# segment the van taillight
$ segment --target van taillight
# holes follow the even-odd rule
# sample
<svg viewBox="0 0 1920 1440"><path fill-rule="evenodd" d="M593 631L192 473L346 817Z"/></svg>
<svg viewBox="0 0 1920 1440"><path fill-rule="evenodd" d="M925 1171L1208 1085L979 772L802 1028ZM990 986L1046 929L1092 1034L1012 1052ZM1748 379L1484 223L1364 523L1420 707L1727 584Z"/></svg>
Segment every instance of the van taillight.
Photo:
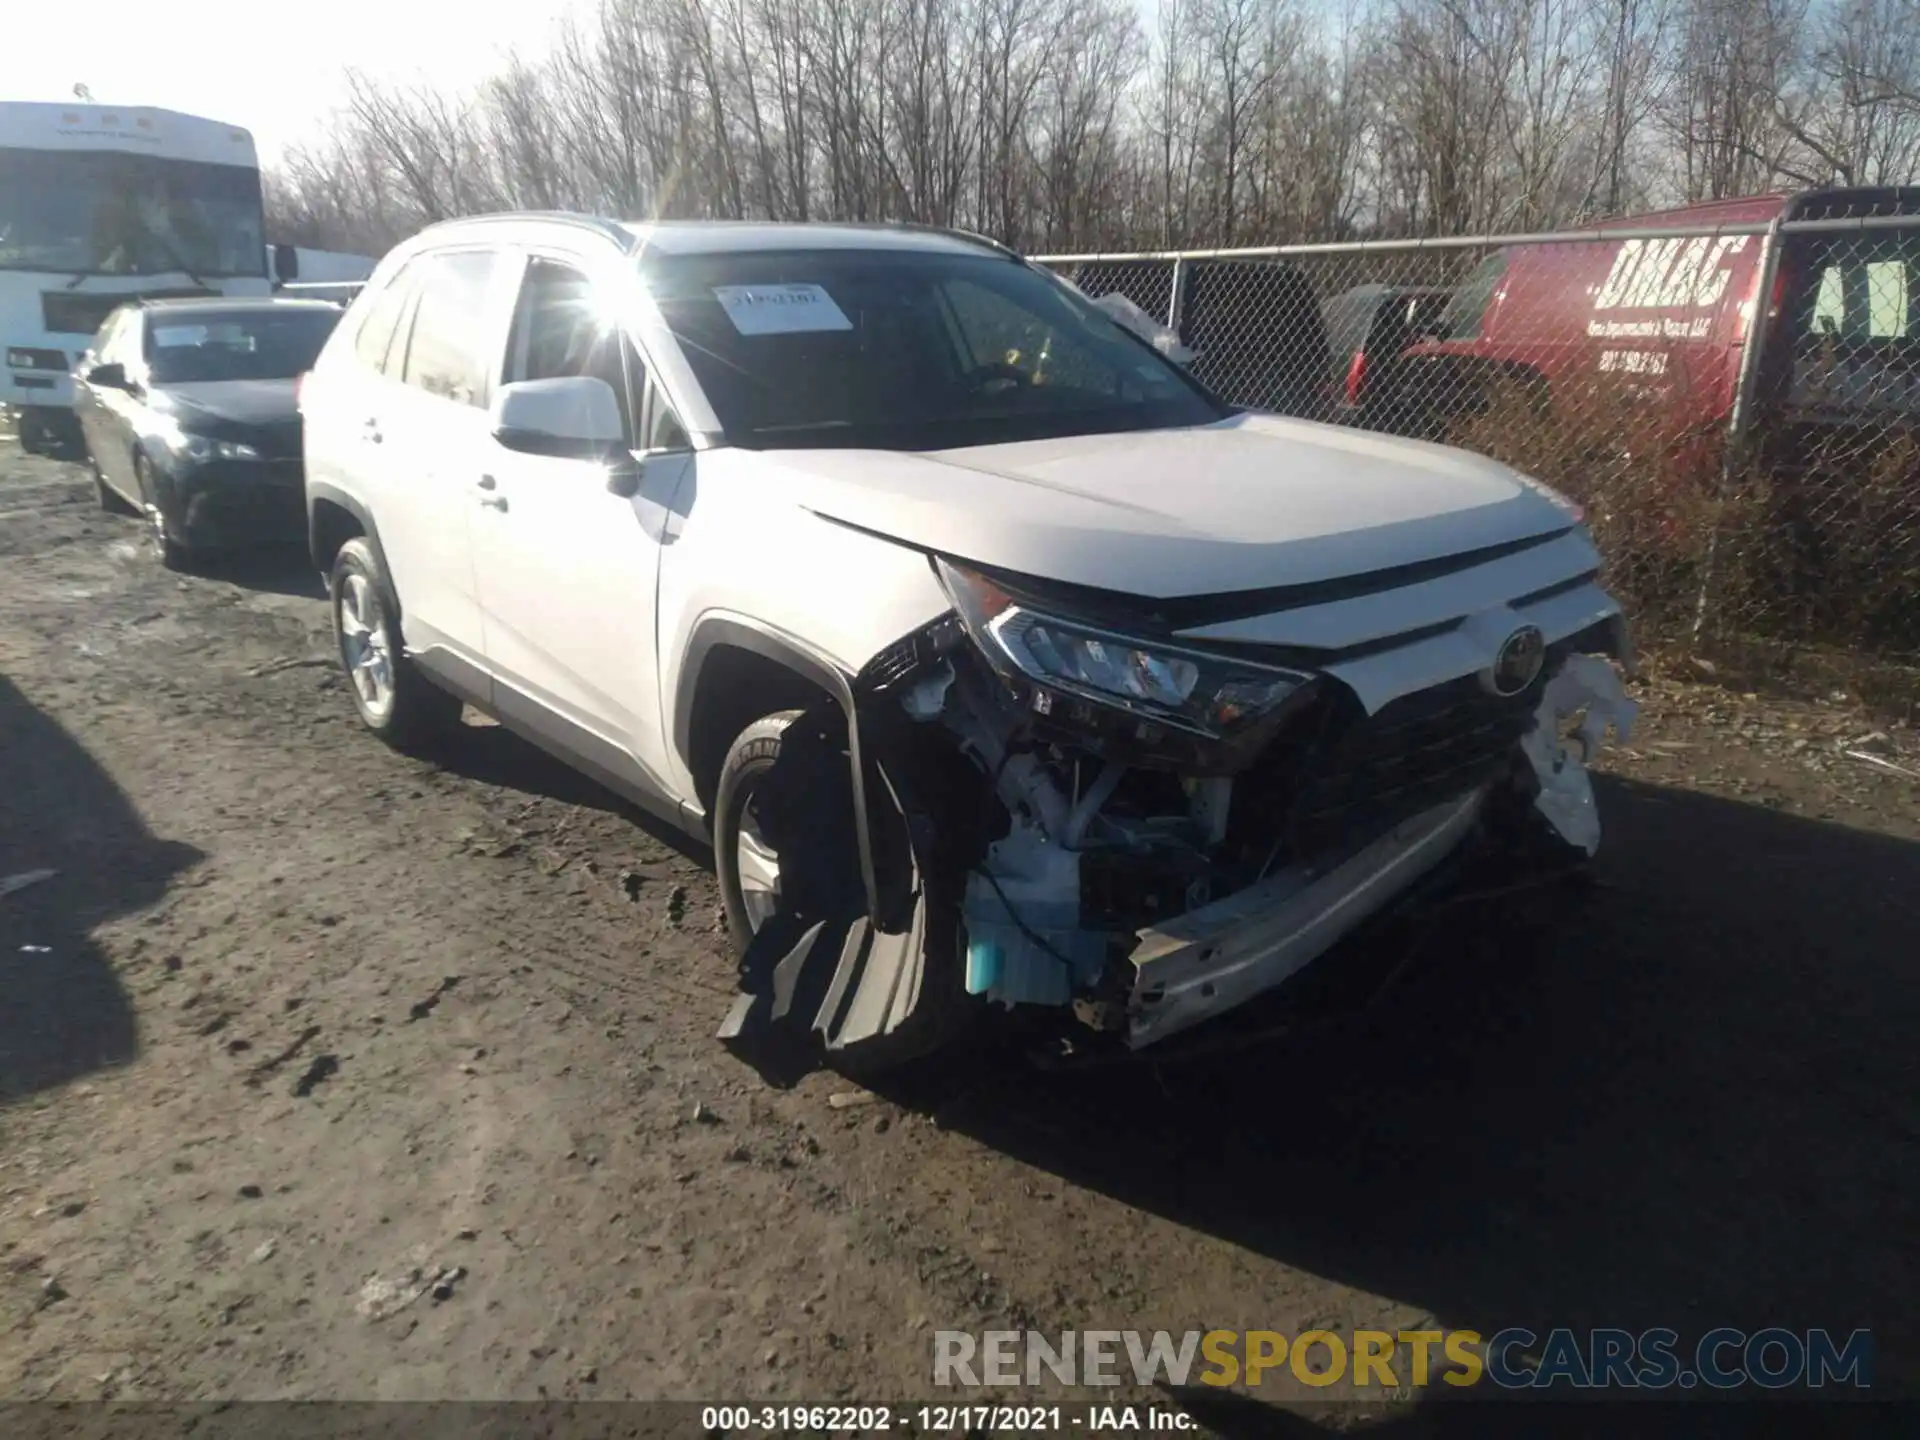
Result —
<svg viewBox="0 0 1920 1440"><path fill-rule="evenodd" d="M1360 404L1367 366L1367 358L1364 350L1355 351L1345 379L1345 401L1350 406L1356 406Z"/></svg>

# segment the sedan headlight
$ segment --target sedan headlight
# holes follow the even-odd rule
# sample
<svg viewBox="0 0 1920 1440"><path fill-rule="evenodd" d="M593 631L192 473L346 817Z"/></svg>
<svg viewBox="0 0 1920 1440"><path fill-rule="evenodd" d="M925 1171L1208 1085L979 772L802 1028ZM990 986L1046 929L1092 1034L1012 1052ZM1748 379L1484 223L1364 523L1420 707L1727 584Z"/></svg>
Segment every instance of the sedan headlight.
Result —
<svg viewBox="0 0 1920 1440"><path fill-rule="evenodd" d="M944 561L934 562L964 624L991 664L1004 674L1017 673L1032 682L1208 737L1221 737L1273 711L1313 679L1308 675L1128 636L1028 608L987 577ZM1044 688L1035 694L1035 708L1045 713L1051 704Z"/></svg>
<svg viewBox="0 0 1920 1440"><path fill-rule="evenodd" d="M260 452L254 447L245 443L222 440L199 434L182 431L175 425L166 425L156 430L156 436L174 454L197 461L224 460L249 461L262 459Z"/></svg>

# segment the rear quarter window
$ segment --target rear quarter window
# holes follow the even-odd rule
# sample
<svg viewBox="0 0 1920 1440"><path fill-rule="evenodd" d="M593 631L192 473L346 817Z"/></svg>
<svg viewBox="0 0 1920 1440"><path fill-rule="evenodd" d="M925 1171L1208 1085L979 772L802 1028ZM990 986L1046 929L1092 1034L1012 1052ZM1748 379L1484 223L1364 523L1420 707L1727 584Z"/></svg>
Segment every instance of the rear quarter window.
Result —
<svg viewBox="0 0 1920 1440"><path fill-rule="evenodd" d="M394 338L412 293L411 276L404 266L382 289L368 296L353 338L353 353L358 364L371 371L387 373L389 355L395 353Z"/></svg>
<svg viewBox="0 0 1920 1440"><path fill-rule="evenodd" d="M489 251L464 251L426 256L417 264L419 297L411 326L401 378L409 385L464 405L484 405L491 366L486 344L489 289L497 256Z"/></svg>

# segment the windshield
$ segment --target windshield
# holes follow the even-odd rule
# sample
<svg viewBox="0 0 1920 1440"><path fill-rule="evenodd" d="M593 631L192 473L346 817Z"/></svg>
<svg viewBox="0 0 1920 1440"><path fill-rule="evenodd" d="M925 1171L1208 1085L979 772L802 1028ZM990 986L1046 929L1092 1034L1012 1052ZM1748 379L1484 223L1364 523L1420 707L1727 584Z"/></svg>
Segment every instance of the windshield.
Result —
<svg viewBox="0 0 1920 1440"><path fill-rule="evenodd" d="M180 161L113 152L0 149L0 269L25 269L77 274L135 275L186 272L199 277L264 275L266 267L259 172L249 167Z"/></svg>
<svg viewBox="0 0 1920 1440"><path fill-rule="evenodd" d="M998 256L876 250L751 253L652 258L648 285L731 443L753 448L804 446L919 449L1210 423L1226 413L1176 367L1054 279Z"/></svg>
<svg viewBox="0 0 1920 1440"><path fill-rule="evenodd" d="M290 378L309 370L340 316L337 311L299 310L244 312L170 312L150 316L145 355L154 385Z"/></svg>

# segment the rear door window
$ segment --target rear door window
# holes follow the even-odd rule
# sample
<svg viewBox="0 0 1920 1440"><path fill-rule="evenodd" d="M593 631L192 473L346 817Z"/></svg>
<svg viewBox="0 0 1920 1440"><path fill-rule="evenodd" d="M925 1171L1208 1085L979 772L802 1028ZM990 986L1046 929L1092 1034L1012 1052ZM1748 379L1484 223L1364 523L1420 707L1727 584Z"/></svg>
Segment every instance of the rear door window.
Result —
<svg viewBox="0 0 1920 1440"><path fill-rule="evenodd" d="M490 287L497 258L493 252L475 250L430 255L416 262L418 297L400 378L407 384L462 405L484 406L487 401L489 364L486 341Z"/></svg>
<svg viewBox="0 0 1920 1440"><path fill-rule="evenodd" d="M1844 340L1865 341L1912 338L1911 264L1907 257L1882 255L1875 259L1869 255L1834 257L1818 269L1807 313L1806 332L1815 337L1837 337Z"/></svg>

